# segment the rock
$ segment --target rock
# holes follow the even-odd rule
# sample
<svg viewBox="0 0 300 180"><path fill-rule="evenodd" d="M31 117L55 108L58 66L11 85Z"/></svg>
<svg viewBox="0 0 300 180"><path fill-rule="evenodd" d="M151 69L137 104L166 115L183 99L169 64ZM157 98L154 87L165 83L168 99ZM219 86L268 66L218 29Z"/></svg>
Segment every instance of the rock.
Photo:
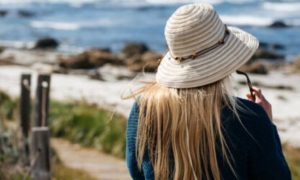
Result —
<svg viewBox="0 0 300 180"><path fill-rule="evenodd" d="M135 72L143 72L144 71L143 67L144 69L144 63L133 63L135 64L131 64L127 66L130 71Z"/></svg>
<svg viewBox="0 0 300 180"><path fill-rule="evenodd" d="M255 63L242 66L239 70L247 73L260 74L264 75L268 74L268 70L264 64L257 62Z"/></svg>
<svg viewBox="0 0 300 180"><path fill-rule="evenodd" d="M58 47L59 43L56 39L47 37L46 38L42 38L37 41L34 47L34 49L54 49Z"/></svg>
<svg viewBox="0 0 300 180"><path fill-rule="evenodd" d="M140 55L144 53L149 49L145 44L141 43L128 43L122 50L123 55L124 53L125 58L129 58L135 55Z"/></svg>
<svg viewBox="0 0 300 180"><path fill-rule="evenodd" d="M251 59L252 63L254 61L252 60L261 59L276 60L283 60L284 58L284 56L276 53L277 52L274 52L267 50L263 48L258 48L258 49L255 53Z"/></svg>
<svg viewBox="0 0 300 180"><path fill-rule="evenodd" d="M0 57L0 65L15 65L18 64L13 61L15 60L13 56L9 56L7 57Z"/></svg>
<svg viewBox="0 0 300 180"><path fill-rule="evenodd" d="M89 57L89 61L93 66L98 67L103 66L103 65L108 63L109 64L120 65L124 65L124 61L120 59L115 55L109 52L102 51L96 50L91 50L87 52Z"/></svg>
<svg viewBox="0 0 300 180"><path fill-rule="evenodd" d="M270 47L275 50L281 50L285 49L285 46L281 44L277 43L272 43Z"/></svg>
<svg viewBox="0 0 300 180"><path fill-rule="evenodd" d="M278 21L274 21L270 26L269 24L269 27L274 28L285 28L290 26L288 25L284 22L279 20Z"/></svg>
<svg viewBox="0 0 300 180"><path fill-rule="evenodd" d="M146 62L150 62L154 61L155 62L159 60L163 57L162 54L151 51L147 51L149 52L145 52L142 56L142 58L141 56L142 61Z"/></svg>
<svg viewBox="0 0 300 180"><path fill-rule="evenodd" d="M109 48L92 48L88 51L99 51L111 53L111 49Z"/></svg>
<svg viewBox="0 0 300 180"><path fill-rule="evenodd" d="M104 81L104 80L100 72L97 71L99 70L95 70L95 71L88 73L89 78L96 80Z"/></svg>
<svg viewBox="0 0 300 180"><path fill-rule="evenodd" d="M87 52L84 52L77 55L73 55L68 57L64 57L60 58L59 62L59 66L64 68L75 69L86 69L93 68L93 66L89 61L89 56Z"/></svg>
<svg viewBox="0 0 300 180"><path fill-rule="evenodd" d="M6 10L0 10L0 17L5 17L8 13L8 11Z"/></svg>
<svg viewBox="0 0 300 180"><path fill-rule="evenodd" d="M259 48L264 48L265 49L269 48L269 43L265 42L259 42Z"/></svg>
<svg viewBox="0 0 300 180"><path fill-rule="evenodd" d="M141 55L136 55L132 57L127 60L127 65L130 70L134 72L155 72L160 62L160 60L162 57L162 55L158 53L151 51L147 51L149 52L146 52L140 56Z"/></svg>
<svg viewBox="0 0 300 180"><path fill-rule="evenodd" d="M126 60L127 65L131 65L139 63L143 63L143 61L141 55L135 55L131 57Z"/></svg>
<svg viewBox="0 0 300 180"><path fill-rule="evenodd" d="M161 58L162 60L163 55L155 52L149 51L145 53L141 56L142 60L145 64L144 68L145 72L155 72L160 62Z"/></svg>
<svg viewBox="0 0 300 180"><path fill-rule="evenodd" d="M99 67L105 65L103 64L123 65L124 65L124 61L113 54L112 53L96 49L92 49L81 53L77 55L73 55L68 57L64 57L60 59L59 65L64 68L77 69L87 69Z"/></svg>
<svg viewBox="0 0 300 180"><path fill-rule="evenodd" d="M25 10L18 10L18 12L17 12L20 17L27 17L25 18L30 17L31 17L35 15L33 12Z"/></svg>
<svg viewBox="0 0 300 180"><path fill-rule="evenodd" d="M2 46L0 46L0 54L5 51L6 48Z"/></svg>
<svg viewBox="0 0 300 180"><path fill-rule="evenodd" d="M144 63L141 57L141 55L134 55L134 56L129 58L126 62L127 62L127 67L130 71L135 72L142 72L143 70Z"/></svg>
<svg viewBox="0 0 300 180"><path fill-rule="evenodd" d="M266 50L281 50L285 49L285 46L281 44L277 43L270 43L264 42L260 42L259 45L260 48Z"/></svg>

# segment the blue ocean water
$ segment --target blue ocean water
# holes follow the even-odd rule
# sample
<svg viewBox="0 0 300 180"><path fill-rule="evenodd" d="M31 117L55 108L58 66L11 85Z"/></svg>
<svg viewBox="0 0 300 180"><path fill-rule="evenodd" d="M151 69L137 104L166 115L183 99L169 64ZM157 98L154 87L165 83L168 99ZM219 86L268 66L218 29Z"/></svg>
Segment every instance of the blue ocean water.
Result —
<svg viewBox="0 0 300 180"><path fill-rule="evenodd" d="M8 43L12 44L23 43L31 43L42 37L49 36L58 39L61 43L59 50L64 51L76 51L92 47L108 47L115 51L119 51L127 42L144 42L153 49L159 51L164 52L166 48L164 36L164 26L166 21L173 11L183 3L194 2L204 2L204 0L194 1L196 0L106 0L0 0L0 10L7 10L8 14L4 17L0 17L0 43ZM300 1L248 0L206 0L214 5L222 20L229 25L237 26L253 34L258 37L260 41L271 43L279 43L287 47L281 52L290 57L300 53ZM276 20L280 20L292 26L287 28L270 28L267 26ZM34 13L34 16L25 18L17 15L18 10L25 10Z"/></svg>

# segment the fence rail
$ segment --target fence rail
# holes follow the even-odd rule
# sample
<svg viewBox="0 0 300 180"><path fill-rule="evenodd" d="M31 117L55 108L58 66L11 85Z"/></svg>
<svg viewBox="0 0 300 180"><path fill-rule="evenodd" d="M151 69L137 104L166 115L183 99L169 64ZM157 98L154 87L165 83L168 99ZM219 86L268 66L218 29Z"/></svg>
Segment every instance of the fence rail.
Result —
<svg viewBox="0 0 300 180"><path fill-rule="evenodd" d="M30 120L31 108L31 75L29 74L22 74L21 77L20 108L20 124L22 133L22 161L25 166L29 166L31 170L29 170L32 180L51 180L51 172L50 149L50 138L48 124L49 95L50 89L50 84L51 76L48 74L39 74L37 80L36 95L35 99L34 114L34 119L33 124ZM31 138L30 139L29 134L31 128ZM31 123L34 126L31 127Z"/></svg>

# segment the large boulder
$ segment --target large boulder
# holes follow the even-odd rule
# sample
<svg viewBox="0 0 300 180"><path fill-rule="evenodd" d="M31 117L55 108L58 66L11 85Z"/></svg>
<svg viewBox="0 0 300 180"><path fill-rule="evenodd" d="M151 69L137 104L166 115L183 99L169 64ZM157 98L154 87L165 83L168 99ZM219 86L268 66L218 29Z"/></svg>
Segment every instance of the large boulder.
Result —
<svg viewBox="0 0 300 180"><path fill-rule="evenodd" d="M17 14L18 12L18 16L28 18L29 17L33 17L35 14L33 12L26 10L18 10Z"/></svg>
<svg viewBox="0 0 300 180"><path fill-rule="evenodd" d="M281 50L285 49L285 46L279 43L273 43L263 42L259 42L259 45L260 49L269 50Z"/></svg>
<svg viewBox="0 0 300 180"><path fill-rule="evenodd" d="M127 60L127 65L129 69L130 70L134 72L155 72L159 64L162 57L162 54L151 51L147 51L149 52L146 52L141 55L136 55L132 57Z"/></svg>
<svg viewBox="0 0 300 180"><path fill-rule="evenodd" d="M247 73L260 74L264 75L268 74L268 70L266 66L262 63L258 62L255 62L255 63L243 65L239 70Z"/></svg>
<svg viewBox="0 0 300 180"><path fill-rule="evenodd" d="M59 62L59 66L63 68L74 69L86 69L93 68L93 66L89 61L89 56L87 52L84 52L77 55L67 56L69 57L64 57L60 58Z"/></svg>
<svg viewBox="0 0 300 180"><path fill-rule="evenodd" d="M46 38L42 38L37 41L34 47L36 49L54 49L58 47L59 43L56 39L47 37Z"/></svg>
<svg viewBox="0 0 300 180"><path fill-rule="evenodd" d="M81 53L77 55L73 55L65 58L61 58L59 64L61 67L73 69L87 69L99 67L103 66L105 64L122 65L124 65L124 61L117 56L107 51L99 49L92 49Z"/></svg>
<svg viewBox="0 0 300 180"><path fill-rule="evenodd" d="M0 47L0 54L5 51L5 47L1 46Z"/></svg>
<svg viewBox="0 0 300 180"><path fill-rule="evenodd" d="M145 53L142 56L142 60L145 64L144 68L145 72L155 72L157 68L159 65L160 61L163 57L162 54L151 51L149 51Z"/></svg>
<svg viewBox="0 0 300 180"><path fill-rule="evenodd" d="M5 17L8 13L8 11L6 10L0 10L0 17Z"/></svg>
<svg viewBox="0 0 300 180"><path fill-rule="evenodd" d="M285 46L281 44L277 43L271 43L270 45L271 49L277 50L281 50L285 49Z"/></svg>
<svg viewBox="0 0 300 180"><path fill-rule="evenodd" d="M105 64L122 65L124 65L124 61L122 60L117 56L109 52L96 50L91 50L87 52L89 56L89 61L93 66L98 67L103 66Z"/></svg>
<svg viewBox="0 0 300 180"><path fill-rule="evenodd" d="M129 58L134 56L137 55L141 55L150 49L144 44L142 43L128 43L122 50L122 52L125 57L125 58Z"/></svg>
<svg viewBox="0 0 300 180"><path fill-rule="evenodd" d="M153 62L151 61L155 62L159 62L157 61L163 58L162 54L152 51L147 51L149 52L145 52L142 56L141 58L143 59L141 60L147 63L148 62Z"/></svg>
<svg viewBox="0 0 300 180"><path fill-rule="evenodd" d="M276 21L275 21L271 24L268 26L271 28L285 28L290 26L285 23L285 22L278 20Z"/></svg>
<svg viewBox="0 0 300 180"><path fill-rule="evenodd" d="M285 57L282 55L272 51L268 50L264 48L258 48L257 50L251 59L251 62L253 62L257 59L273 60L284 60Z"/></svg>

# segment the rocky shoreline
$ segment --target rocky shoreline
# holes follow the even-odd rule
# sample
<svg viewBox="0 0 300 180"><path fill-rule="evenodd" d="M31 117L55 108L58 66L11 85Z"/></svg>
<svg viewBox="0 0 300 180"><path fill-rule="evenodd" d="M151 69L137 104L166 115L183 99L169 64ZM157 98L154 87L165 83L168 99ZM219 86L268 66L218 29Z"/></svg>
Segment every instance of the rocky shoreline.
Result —
<svg viewBox="0 0 300 180"><path fill-rule="evenodd" d="M154 73L162 57L161 53L155 52L142 43L129 43L118 53L113 52L108 49L88 49L82 52L75 54L57 52L53 46L38 47L37 44L30 49L0 48L0 90L8 93L13 97L18 97L19 91L19 79L21 74L25 72L33 73L35 79L38 73L52 73L51 98L63 101L73 101L77 102L82 101L115 111L125 116L129 113L133 100L125 101L120 98L132 91L138 85L140 80L154 80ZM261 47L247 64L240 69L249 73L253 84L263 89L264 93L273 106L275 123L278 126L283 142L300 148L300 116L299 112L300 92L300 58L296 58L293 62L287 62L283 56L273 49L279 47L279 45L273 45L261 44ZM244 97L248 90L244 77L233 75L233 87L237 96Z"/></svg>
<svg viewBox="0 0 300 180"><path fill-rule="evenodd" d="M39 71L45 71L50 73L73 74L77 74L86 75L93 79L103 80L102 81L110 80L131 79L138 73L143 72L155 73L163 54L152 50L145 44L141 43L129 43L125 45L121 51L116 53L111 51L109 48L93 48L85 50L76 54L63 53L55 50L59 45L59 41L52 38L43 38L38 40L32 48L15 48L5 47L0 45L0 65L17 65L30 67ZM262 42L252 59L239 70L241 70L249 73L265 75L271 71L278 70L290 73L299 72L300 56L295 58L296 59L288 63L284 55L280 54L280 50L286 48L280 44L270 44Z"/></svg>

